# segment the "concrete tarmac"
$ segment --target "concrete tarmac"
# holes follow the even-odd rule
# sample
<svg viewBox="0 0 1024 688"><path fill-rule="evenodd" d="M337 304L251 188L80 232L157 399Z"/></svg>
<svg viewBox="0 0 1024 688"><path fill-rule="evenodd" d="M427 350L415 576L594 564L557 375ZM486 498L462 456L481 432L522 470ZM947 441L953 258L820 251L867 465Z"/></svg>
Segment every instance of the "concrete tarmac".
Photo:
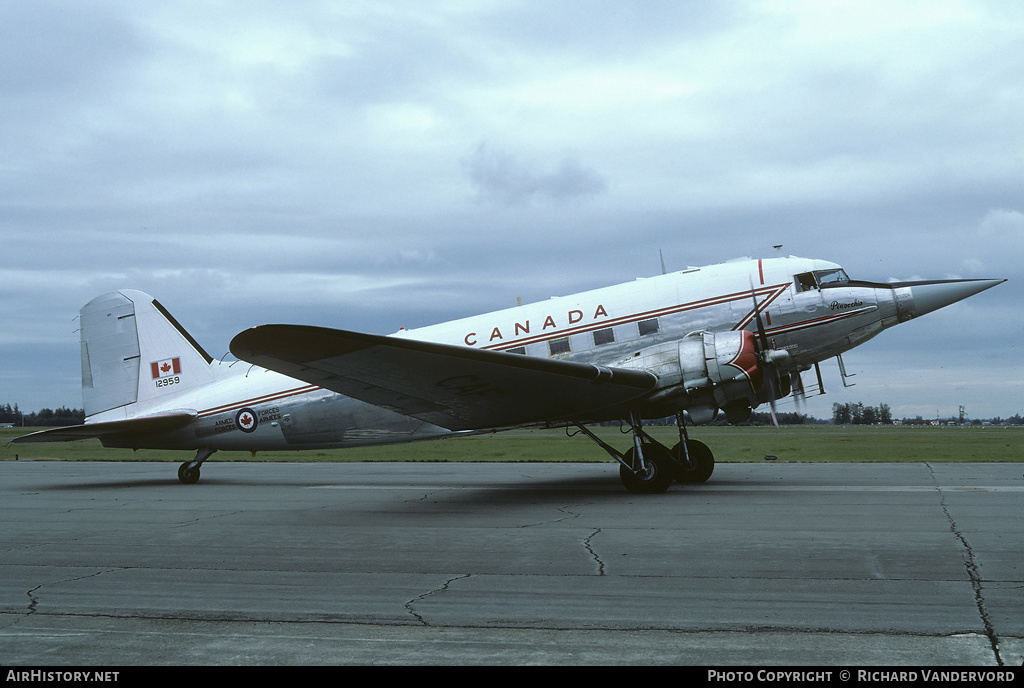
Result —
<svg viewBox="0 0 1024 688"><path fill-rule="evenodd" d="M1017 464L720 464L708 485L675 486L663 495L630 495L620 485L615 464L313 463L222 463L211 459L196 486L178 484L175 463L0 462L0 664L7 666L418 664L662 664L728 666L1019 666L1024 658L1024 466Z"/></svg>

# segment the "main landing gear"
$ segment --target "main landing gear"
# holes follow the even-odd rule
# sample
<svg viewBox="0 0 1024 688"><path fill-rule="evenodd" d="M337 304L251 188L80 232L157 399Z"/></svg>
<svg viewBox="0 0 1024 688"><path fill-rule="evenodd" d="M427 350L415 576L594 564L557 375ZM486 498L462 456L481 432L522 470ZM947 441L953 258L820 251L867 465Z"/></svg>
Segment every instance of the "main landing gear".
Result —
<svg viewBox="0 0 1024 688"><path fill-rule="evenodd" d="M181 464L178 470L178 478L184 484L195 484L200 478L200 465L211 456L217 450L204 448L199 450L195 458L191 461L185 462Z"/></svg>
<svg viewBox="0 0 1024 688"><path fill-rule="evenodd" d="M709 479L714 469L714 455L704 443L688 438L683 414L678 412L676 417L680 440L670 450L644 432L640 415L631 410L628 421L633 435L633 447L623 455L581 424L575 425L600 446L620 464L620 479L629 492L651 494L665 492L673 481L689 484L703 483Z"/></svg>

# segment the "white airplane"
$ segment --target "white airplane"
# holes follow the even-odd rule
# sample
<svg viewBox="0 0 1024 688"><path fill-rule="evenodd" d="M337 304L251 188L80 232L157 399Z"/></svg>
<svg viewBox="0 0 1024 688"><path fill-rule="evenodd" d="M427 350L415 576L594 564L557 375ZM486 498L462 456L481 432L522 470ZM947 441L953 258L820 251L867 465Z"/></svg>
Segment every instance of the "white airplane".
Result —
<svg viewBox="0 0 1024 688"><path fill-rule="evenodd" d="M711 477L715 459L705 444L688 438L687 425L711 421L722 411L731 423L747 419L754 408L803 391L799 373L816 369L819 392L823 393L819 363L867 341L885 329L1001 284L1002 278L881 283L851 280L839 265L817 259L781 258L741 260L686 270L386 336L298 325L266 325L246 330L233 338L229 349L241 362L215 362L156 300L140 291L114 291L96 298L82 308L80 326L85 424L22 435L15 442L64 441L98 437L106 447L194 450L197 454L178 468L179 480L190 485L199 479L201 466L216 450L316 449L405 442L523 427L577 426L619 463L621 480L629 491L657 494L675 482L700 483ZM632 430L632 447L624 454L591 433L588 422L623 420ZM676 416L680 442L669 449L646 434L642 421Z"/></svg>

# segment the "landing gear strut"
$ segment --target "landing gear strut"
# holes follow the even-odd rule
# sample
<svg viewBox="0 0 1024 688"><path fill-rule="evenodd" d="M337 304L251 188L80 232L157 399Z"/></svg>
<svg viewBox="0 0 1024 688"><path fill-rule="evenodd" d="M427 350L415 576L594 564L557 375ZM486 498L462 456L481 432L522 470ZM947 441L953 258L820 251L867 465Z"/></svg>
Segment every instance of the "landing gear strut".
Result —
<svg viewBox="0 0 1024 688"><path fill-rule="evenodd" d="M211 456L217 450L204 448L199 450L195 458L191 461L185 462L180 465L178 471L178 478L184 484L195 484L200 478L200 465Z"/></svg>
<svg viewBox="0 0 1024 688"><path fill-rule="evenodd" d="M710 477L714 467L713 454L707 446L700 442L688 439L682 413L676 414L681 440L670 449L653 439L643 430L641 418L637 412L630 410L628 420L633 436L633 447L624 455L598 437L582 424L577 423L576 427L593 440L620 464L620 479L629 492L651 494L665 492L674 480L683 483L703 483Z"/></svg>
<svg viewBox="0 0 1024 688"><path fill-rule="evenodd" d="M689 439L685 424L685 419L682 412L677 412L676 417L680 440L669 452L675 463L675 478L677 482L692 484L706 482L710 477L714 469L714 457L709 447L705 444L699 441Z"/></svg>

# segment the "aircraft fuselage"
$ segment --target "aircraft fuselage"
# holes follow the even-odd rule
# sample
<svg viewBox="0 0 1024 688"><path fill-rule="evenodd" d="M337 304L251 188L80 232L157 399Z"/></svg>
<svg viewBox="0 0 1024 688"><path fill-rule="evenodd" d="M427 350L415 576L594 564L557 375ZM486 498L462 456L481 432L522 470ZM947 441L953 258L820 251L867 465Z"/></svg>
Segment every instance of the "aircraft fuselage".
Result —
<svg viewBox="0 0 1024 688"><path fill-rule="evenodd" d="M751 408L767 401L763 390L757 390L757 371L740 361L752 335L738 336L744 330L767 342L768 356L779 375L802 371L868 340L888 327L991 286L997 280L891 284L850 281L839 265L826 261L793 257L739 261L681 271L397 333L394 337L618 368L638 368L648 360L671 363L652 369L660 378L650 405L636 404L643 414L687 409L698 422L713 417L717 406L731 405ZM176 383L187 379L188 369L153 380L147 403L154 408L193 409L197 415L194 424L163 435L106 437L104 443L114 446L239 450L303 449L381 444L462 434L243 362L214 363L209 367L217 383L176 392ZM734 388L746 385L750 392L723 392L724 383L717 388L710 372L687 378L686 356L715 349L715 340L694 343L702 332L717 336L721 367L734 366ZM91 416L90 423L125 418L122 407ZM729 332L738 353L722 355ZM173 404L160 398L174 392Z"/></svg>

